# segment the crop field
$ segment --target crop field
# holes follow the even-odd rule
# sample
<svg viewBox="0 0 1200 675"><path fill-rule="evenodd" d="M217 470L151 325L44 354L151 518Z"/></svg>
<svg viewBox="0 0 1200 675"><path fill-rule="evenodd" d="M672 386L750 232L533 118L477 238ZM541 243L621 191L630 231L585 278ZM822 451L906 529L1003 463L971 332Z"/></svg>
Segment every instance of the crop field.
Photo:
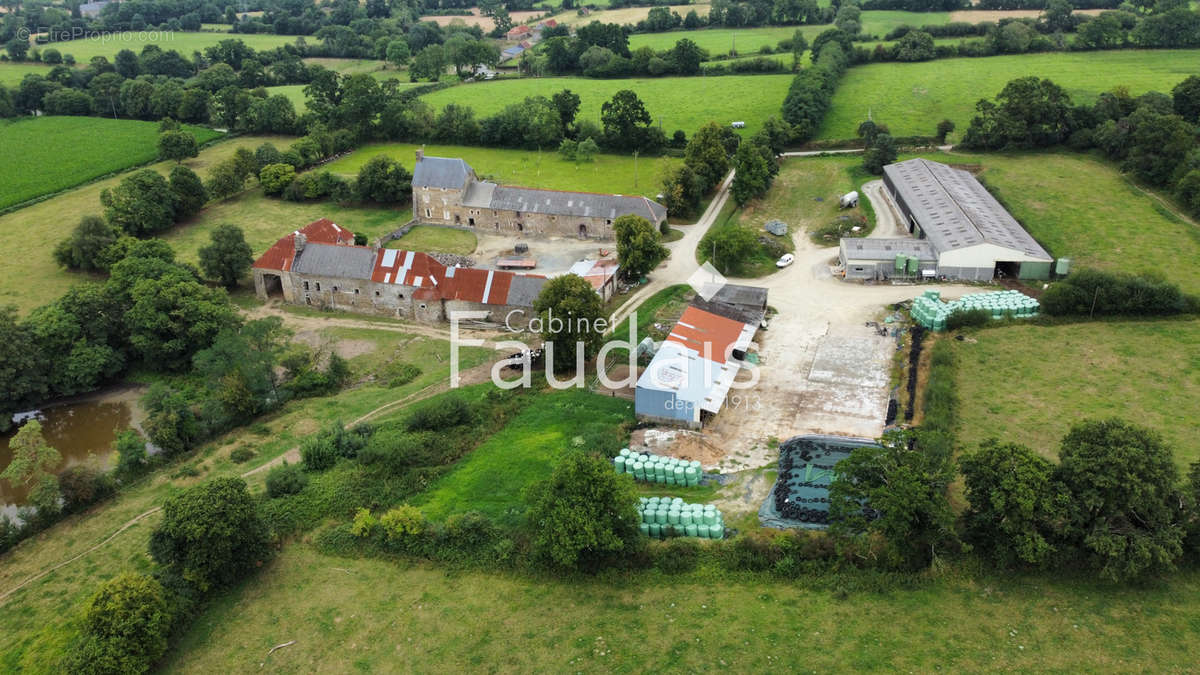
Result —
<svg viewBox="0 0 1200 675"><path fill-rule="evenodd" d="M0 592L7 591L21 581L104 540L124 522L155 507L180 490L213 478L240 475L283 454L322 426L338 419L347 421L432 386L444 386L449 374L449 343L392 330L324 328L318 336L353 345L358 354L349 359L356 382L388 359L419 366L422 374L406 385L392 388L363 383L332 396L289 402L281 411L262 419L258 432L243 427L198 449L190 456L121 492L119 496L81 515L70 518L0 556ZM147 538L160 519L156 514L143 519L102 548L74 563L41 578L0 604L0 672L52 673L66 645L78 631L78 611L100 582L126 570L148 571ZM471 347L461 349L463 368L478 365L493 353L489 350ZM238 447L250 447L256 455L246 464L233 464L228 455ZM167 478L183 464L195 465L198 477ZM252 490L261 491L266 471L246 478Z"/></svg>
<svg viewBox="0 0 1200 675"><path fill-rule="evenodd" d="M269 568L217 600L196 620L166 664L168 672L239 672L264 666L270 670L514 672L547 671L589 673L729 670L734 672L933 671L1170 671L1191 669L1200 633L1200 611L1193 599L1200 590L1200 575L1187 571L1150 587L1112 586L1015 576L991 577L955 571L905 588L881 592L858 590L852 575L843 585L801 575L785 582L702 571L670 578L655 573L557 579L463 572L378 560L328 557L300 543L288 546ZM265 656L270 647L294 640L296 644Z"/></svg>
<svg viewBox="0 0 1200 675"><path fill-rule="evenodd" d="M629 7L616 9L604 9L592 12L585 16L580 16L576 10L568 10L553 17L557 22L573 26L584 25L595 21L605 23L634 24L646 18L651 7ZM711 7L710 3L686 5L669 5L670 10L684 16L690 11L694 11L701 16L707 16Z"/></svg>
<svg viewBox="0 0 1200 675"><path fill-rule="evenodd" d="M793 76L785 74L764 75L603 80L580 78L531 78L469 84L436 91L422 98L438 109L451 102L471 106L479 118L495 114L506 106L530 96L549 96L565 88L577 93L582 99L578 118L600 123L601 106L620 90L633 89L645 104L655 123L660 123L668 138L676 129L682 129L690 137L700 126L712 120L724 125L738 120L747 122L742 135L754 134L768 116L778 116Z"/></svg>
<svg viewBox="0 0 1200 675"><path fill-rule="evenodd" d="M93 56L105 56L111 61L119 51L127 48L139 54L144 46L154 44L166 51L173 50L188 58L196 51L218 44L221 40L236 39L257 50L267 50L295 42L296 37L270 34L235 34L225 33L146 30L139 32L108 33L98 37L60 42L41 46L44 48L52 46L64 54L72 54L78 63L87 64Z"/></svg>
<svg viewBox="0 0 1200 675"><path fill-rule="evenodd" d="M992 98L1012 79L1031 75L1050 79L1068 91L1074 103L1092 103L1100 93L1125 85L1134 96L1154 89L1167 94L1179 82L1200 70L1200 50L1121 51L1033 54L994 57L949 59L913 64L891 63L872 64L850 68L840 82L819 135L821 139L854 139L858 124L870 114L876 122L888 125L894 135L933 135L936 124L945 117L958 125L954 138L961 138L973 116L976 102L982 98Z"/></svg>
<svg viewBox="0 0 1200 675"><path fill-rule="evenodd" d="M325 170L348 176L355 176L363 165L373 157L383 154L397 160L411 171L415 161L415 151L423 146L427 156L460 157L467 161L480 177L506 184L537 188L653 196L658 193L663 172L681 160L668 157L646 157L635 160L632 156L597 154L593 162L577 163L562 159L553 148L540 151L487 148L468 146L417 145L389 143L366 145L343 158L323 166Z"/></svg>
<svg viewBox="0 0 1200 675"><path fill-rule="evenodd" d="M44 76L49 73L50 67L42 64L34 63L20 63L4 62L0 64L0 84L11 90L19 86L24 77L29 74L38 74Z"/></svg>
<svg viewBox="0 0 1200 675"><path fill-rule="evenodd" d="M40 117L0 123L0 144L9 160L0 165L0 209L67 188L97 177L150 161L157 157L158 124L151 122L85 117ZM220 133L206 128L187 126L201 144L219 136Z"/></svg>
<svg viewBox="0 0 1200 675"><path fill-rule="evenodd" d="M521 495L524 488L549 476L557 459L572 445L582 445L585 438L594 435L615 435L618 429L633 422L633 404L624 399L607 397L577 389L541 392L511 421L475 449L448 474L436 482L414 501L431 520L440 521L452 514L474 510L483 512L505 525L517 525L522 512Z"/></svg>
<svg viewBox="0 0 1200 675"><path fill-rule="evenodd" d="M1054 460L1060 443L1072 424L1082 419L1117 416L1161 432L1174 451L1181 470L1200 458L1200 438L1196 436L1195 416L1190 411L1200 410L1200 321L1109 321L1050 326L1015 326L976 331L969 342L950 341L957 356L961 407L958 439L968 450L989 437L1023 444Z"/></svg>
<svg viewBox="0 0 1200 675"><path fill-rule="evenodd" d="M0 305L14 304L22 314L59 297L73 284L92 278L63 270L53 261L52 252L55 244L70 234L82 216L90 214L101 215L103 210L98 197L103 189L115 187L123 177L118 175L96 181L4 215L0 215L0 244L9 254L0 271ZM245 136L217 143L201 151L198 157L187 160L183 163L204 178L211 165L231 156L240 147L254 148L268 140L282 146L290 142L289 138L253 136ZM166 175L173 166L174 162L159 162L148 167ZM207 230L196 242L197 248L208 240ZM182 252L185 259L195 260L194 250ZM177 226L177 232L198 222L194 220L188 224ZM102 121L95 118L68 118L91 122ZM292 227L275 223L277 229ZM203 222L203 215L196 218Z"/></svg>

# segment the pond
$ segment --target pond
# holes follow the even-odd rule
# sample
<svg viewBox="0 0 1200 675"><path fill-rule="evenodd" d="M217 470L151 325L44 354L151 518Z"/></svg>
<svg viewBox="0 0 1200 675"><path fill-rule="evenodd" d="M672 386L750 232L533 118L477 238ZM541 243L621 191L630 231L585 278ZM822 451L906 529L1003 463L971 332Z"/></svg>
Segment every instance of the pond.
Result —
<svg viewBox="0 0 1200 675"><path fill-rule="evenodd" d="M49 405L44 408L15 416L14 420L23 421L31 416L41 421L46 441L62 455L62 461L56 472L85 463L92 457L104 467L109 467L112 442L120 431L139 425L141 415L136 402L143 390L139 387L123 387ZM26 504L27 490L22 486L14 486L0 479L0 512L14 519L18 506ZM0 472L11 462L10 440L19 428L15 426L0 437Z"/></svg>

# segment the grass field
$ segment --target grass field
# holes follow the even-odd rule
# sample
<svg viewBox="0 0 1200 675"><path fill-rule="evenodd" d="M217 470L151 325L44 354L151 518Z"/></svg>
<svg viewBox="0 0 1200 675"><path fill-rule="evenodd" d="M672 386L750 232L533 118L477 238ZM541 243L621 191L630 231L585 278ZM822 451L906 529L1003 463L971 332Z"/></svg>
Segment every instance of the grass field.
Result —
<svg viewBox="0 0 1200 675"><path fill-rule="evenodd" d="M0 244L9 256L0 270L0 305L15 304L22 314L57 298L72 285L92 277L65 271L54 262L52 252L54 245L69 234L83 215L104 213L98 197L103 189L115 187L122 178L118 175L96 181L4 215L0 215ZM283 147L290 142L289 138L244 136L215 144L201 151L199 157L186 160L184 164L205 178L211 165L231 156L239 146L253 149L265 141L271 141ZM149 166L164 175L168 174L175 162L160 162ZM293 225L276 223L277 230L294 229ZM194 250L184 258L194 260ZM98 121L94 118L80 118L86 121ZM208 236L206 231L202 240L207 241Z"/></svg>
<svg viewBox="0 0 1200 675"><path fill-rule="evenodd" d="M460 157L467 161L479 176L507 184L538 188L652 196L659 192L663 171L681 161L670 157L643 157L636 160L631 156L600 154L590 163L575 163L564 160L552 149L537 151L458 146L394 144L366 145L348 156L326 165L324 169L347 176L356 175L362 166L376 155L384 154L397 160L410 170L414 166L416 150L424 146L426 156Z"/></svg>
<svg viewBox="0 0 1200 675"><path fill-rule="evenodd" d="M19 86L24 77L29 74L38 74L44 76L49 73L50 67L42 64L34 63L20 63L4 62L0 64L0 84L12 90Z"/></svg>
<svg viewBox="0 0 1200 675"><path fill-rule="evenodd" d="M166 665L167 671L204 673L254 670L344 672L398 671L611 673L616 672L931 672L1058 671L1062 672L1185 671L1192 669L1200 633L1199 578L1194 572L1174 575L1169 583L1124 587L959 573L887 592L858 591L852 581L838 593L803 575L791 581L715 578L702 572L671 578L655 574L560 580L445 570L376 560L328 558L301 544L289 546L269 568L217 601L194 624ZM270 647L293 640L296 644L265 656Z"/></svg>
<svg viewBox="0 0 1200 675"><path fill-rule="evenodd" d="M627 400L602 396L578 389L541 392L511 421L475 449L448 474L436 482L414 501L430 519L440 521L455 513L478 510L509 526L516 525L523 510L520 506L522 489L549 476L555 462L573 444L573 440L594 433L610 433L623 424L633 422L633 405Z"/></svg>
<svg viewBox="0 0 1200 675"><path fill-rule="evenodd" d="M451 102L471 106L478 117L486 117L500 111L505 106L531 96L550 96L566 87L582 98L578 119L600 123L601 106L619 90L631 89L638 93L655 122L660 123L668 138L676 129L682 129L690 137L700 126L712 120L724 125L736 120L746 121L745 135L753 134L770 115L778 116L792 76L785 74L769 75L603 80L580 78L533 78L477 83L448 88L423 96L424 100L439 109Z"/></svg>
<svg viewBox="0 0 1200 675"><path fill-rule="evenodd" d="M839 209L838 201L841 196L853 190L862 191L863 184L876 178L862 170L858 159L850 160L844 157L817 157L784 160L771 189L761 198L752 200L736 212L736 221L740 226L750 228L758 235L771 236L762 228L768 220L779 219L788 224L789 232L786 238L796 238L832 222L840 215L866 214L873 223L873 214L867 213L870 206L866 198L860 199L860 208L845 210ZM835 240L817 243L827 246L838 245Z"/></svg>
<svg viewBox="0 0 1200 675"><path fill-rule="evenodd" d="M153 160L157 157L158 125L152 122L85 117L38 117L0 124L0 144L9 160L0 165L0 209L74 186L85 181ZM187 126L201 144L218 137L220 133L205 128Z"/></svg>
<svg viewBox="0 0 1200 675"><path fill-rule="evenodd" d="M166 51L173 50L190 59L193 52L218 44L221 40L238 39L255 50L267 50L296 42L296 37L270 34L233 34L225 33L146 30L139 32L107 33L98 37L60 42L41 46L57 48L63 55L72 54L78 63L87 64L93 56L106 56L111 62L119 51L127 48L139 54L144 46L154 44Z"/></svg>
<svg viewBox="0 0 1200 675"><path fill-rule="evenodd" d="M356 381L389 359L420 366L422 374L409 384L393 388L364 383L331 396L290 402L280 411L259 421L265 425L260 434L243 427L198 449L185 463L197 465L200 475L193 478L168 479L177 467L169 467L121 492L119 496L79 516L72 517L0 556L0 589L7 590L23 580L102 541L126 521L161 504L165 498L189 486L217 477L239 475L286 452L320 427L338 419L350 421L389 402L396 401L433 385L443 386L449 376L449 344L401 332L389 330L326 328L320 332L332 340L353 342L358 354L349 360ZM100 582L127 570L148 570L151 564L147 552L148 536L159 520L158 514L145 518L98 551L31 584L4 602L0 616L0 672L51 673L78 625L77 612ZM478 347L461 350L464 368L480 363L493 352ZM247 464L233 464L228 455L238 447L251 447L256 456ZM252 490L261 490L266 471L247 478Z"/></svg>
<svg viewBox="0 0 1200 675"><path fill-rule="evenodd" d="M973 332L974 342L950 341L958 358L957 379L961 403L959 441L969 449L990 436L1024 444L1050 458L1056 458L1060 441L1072 424L1084 418L1120 417L1160 431L1173 447L1180 468L1200 459L1200 439L1196 435L1195 415L1185 412L1200 410L1200 320L1182 321L1085 323L1056 326L1014 326Z"/></svg>
<svg viewBox="0 0 1200 675"><path fill-rule="evenodd" d="M451 228L422 225L415 227L402 237L387 243L386 248L393 248L424 252L441 252L462 255L468 255L475 251L477 239L473 232Z"/></svg>
<svg viewBox="0 0 1200 675"><path fill-rule="evenodd" d="M894 135L931 135L940 119L949 118L957 124L956 138L961 138L974 114L974 106L980 98L992 98L1012 79L1031 75L1050 79L1066 89L1076 104L1093 102L1099 94L1118 86L1126 86L1134 96L1153 89L1169 94L1174 85L1200 70L1200 50L1162 50L1148 51L1123 50L1106 52L1033 54L980 58L947 59L916 64L886 63L850 68L839 84L819 135L823 139L854 138L857 125L870 114L876 122L887 124Z"/></svg>

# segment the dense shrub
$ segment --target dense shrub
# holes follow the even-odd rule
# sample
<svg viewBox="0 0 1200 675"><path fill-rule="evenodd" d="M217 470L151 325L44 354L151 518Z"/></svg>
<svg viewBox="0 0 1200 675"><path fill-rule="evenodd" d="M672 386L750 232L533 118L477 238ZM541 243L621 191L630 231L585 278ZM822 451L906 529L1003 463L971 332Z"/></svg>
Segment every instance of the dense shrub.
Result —
<svg viewBox="0 0 1200 675"><path fill-rule="evenodd" d="M150 576L127 573L104 582L92 597L84 613L83 640L66 657L63 668L67 673L110 673L115 674L146 673L165 651L173 619L165 588Z"/></svg>
<svg viewBox="0 0 1200 675"><path fill-rule="evenodd" d="M376 431L358 453L358 459L365 465L379 469L390 475L398 475L413 467L440 465L449 460L443 453L453 447L452 443L440 442L432 432L410 432L394 427L385 427Z"/></svg>
<svg viewBox="0 0 1200 675"><path fill-rule="evenodd" d="M255 456L255 452L250 447L241 446L230 452L230 460L236 464L241 464L247 462Z"/></svg>
<svg viewBox="0 0 1200 675"><path fill-rule="evenodd" d="M300 453L306 470L319 471L330 468L341 458L354 458L365 445L369 430L360 429L346 430L340 421L335 421L315 435L306 438L300 447Z"/></svg>
<svg viewBox="0 0 1200 675"><path fill-rule="evenodd" d="M282 465L274 468L268 473L266 480L266 488L268 496L272 499L298 493L307 485L308 477L303 471L302 465L296 464L289 464L285 461Z"/></svg>
<svg viewBox="0 0 1200 675"><path fill-rule="evenodd" d="M472 413L466 402L460 398L454 397L449 397L419 407L411 413L407 421L407 427L409 431L438 431L468 423L472 420Z"/></svg>
<svg viewBox="0 0 1200 675"><path fill-rule="evenodd" d="M1194 296L1187 296L1174 284L1154 277L1083 269L1054 284L1040 298L1042 309L1051 316L1104 316L1109 315L1142 316L1170 315L1198 311L1200 303Z"/></svg>
<svg viewBox="0 0 1200 675"><path fill-rule="evenodd" d="M661 544L652 544L651 551L654 561L655 567L667 574L680 574L692 571L696 566L699 558L700 550L699 543L689 538L673 538Z"/></svg>
<svg viewBox="0 0 1200 675"><path fill-rule="evenodd" d="M408 363L393 363L384 371L384 379L388 387L392 388L405 385L416 379L422 372L418 366Z"/></svg>
<svg viewBox="0 0 1200 675"><path fill-rule="evenodd" d="M63 503L63 513L78 513L91 505L114 495L116 488L115 482L111 474L91 464L83 464L69 468L59 475L59 485Z"/></svg>
<svg viewBox="0 0 1200 675"><path fill-rule="evenodd" d="M967 327L981 327L987 325L991 318L991 313L987 310L979 308L975 309L960 309L953 312L946 318L946 329L952 331Z"/></svg>

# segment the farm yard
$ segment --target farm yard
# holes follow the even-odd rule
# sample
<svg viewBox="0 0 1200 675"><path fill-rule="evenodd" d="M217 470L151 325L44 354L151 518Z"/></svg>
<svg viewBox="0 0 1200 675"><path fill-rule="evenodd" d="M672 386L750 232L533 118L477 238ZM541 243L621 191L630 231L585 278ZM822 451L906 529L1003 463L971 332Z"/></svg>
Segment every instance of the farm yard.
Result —
<svg viewBox="0 0 1200 675"><path fill-rule="evenodd" d="M1173 449L1181 471L1200 458L1200 446L1193 415L1180 412L1200 409L1200 321L1116 321L1045 326L1011 326L974 333L971 341L949 341L958 359L956 382L962 402L960 441L965 449L972 449L985 439L994 437L1025 445L1055 460L1059 443L1075 420L1083 417L1102 418L1119 416L1160 431ZM1069 417L1062 414L1064 409L1073 411Z"/></svg>
<svg viewBox="0 0 1200 675"><path fill-rule="evenodd" d="M894 63L871 64L850 68L837 87L830 108L818 135L819 139L847 139L855 137L858 124L869 116L878 123L887 124L894 136L932 135L938 121L948 117L957 125L956 136L961 137L973 115L976 102L982 98L993 98L1011 79L1031 75L1052 80L1067 91L1075 104L1093 103L1100 93L1124 85L1134 96L1152 90L1167 92L1186 77L1200 70L1200 52L1185 50L1081 52L947 59L914 64Z"/></svg>
<svg viewBox="0 0 1200 675"><path fill-rule="evenodd" d="M86 117L45 117L0 123L0 144L8 157L22 157L22 163L6 162L0 169L0 209L77 185L83 182L153 160L157 157L158 124L153 122ZM187 130L194 134L200 144L219 137L221 133L205 128L188 126Z"/></svg>
<svg viewBox="0 0 1200 675"><path fill-rule="evenodd" d="M469 84L445 89L425 95L422 99L438 109L449 103L467 105L474 109L477 118L493 115L508 105L530 96L550 96L566 87L582 98L578 119L600 123L601 105L620 90L631 89L639 95L656 124L660 124L668 137L678 128L689 134L711 120L725 125L735 120L747 122L742 134L747 137L756 131L767 117L778 114L793 76L784 74L769 75L602 80L564 77L531 78Z"/></svg>

